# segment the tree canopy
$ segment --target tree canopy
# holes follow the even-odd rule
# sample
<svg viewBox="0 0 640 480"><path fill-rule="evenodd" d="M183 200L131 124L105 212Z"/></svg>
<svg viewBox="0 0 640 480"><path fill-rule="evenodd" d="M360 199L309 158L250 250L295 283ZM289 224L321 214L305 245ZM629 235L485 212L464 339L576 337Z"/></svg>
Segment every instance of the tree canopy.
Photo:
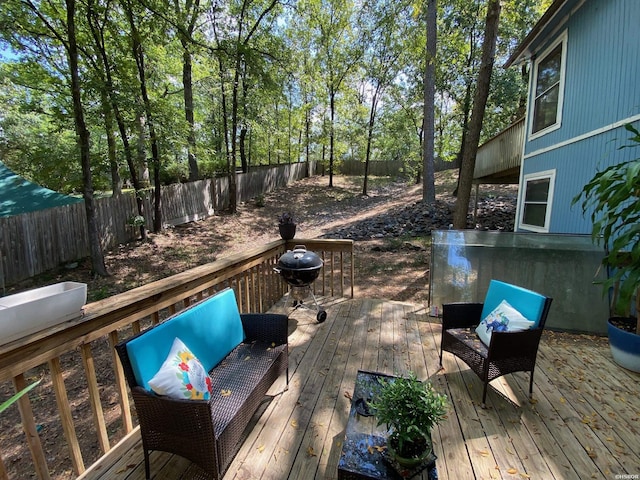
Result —
<svg viewBox="0 0 640 480"><path fill-rule="evenodd" d="M71 17L65 0L3 0L0 5L0 160L16 172L41 185L65 193L84 191L83 179L90 173L94 190L119 193L123 184L137 189L224 173L232 179L237 169L246 170L257 165L318 160L330 174L345 159L364 161L403 159L406 172L419 177L422 167L422 150L427 1L353 0L75 0ZM437 5L437 41L433 119L435 157L452 161L459 156L469 122L480 59L487 0L438 0ZM525 80L520 71L499 69L500 62L528 31L550 2L503 0L494 71L479 139L489 138L522 114ZM78 140L78 107L82 114L88 140L84 148ZM71 22L77 51L75 61L69 53ZM84 171L80 156L85 155L91 172ZM77 62L77 79L73 78L73 62ZM75 82L80 96L73 96Z"/></svg>

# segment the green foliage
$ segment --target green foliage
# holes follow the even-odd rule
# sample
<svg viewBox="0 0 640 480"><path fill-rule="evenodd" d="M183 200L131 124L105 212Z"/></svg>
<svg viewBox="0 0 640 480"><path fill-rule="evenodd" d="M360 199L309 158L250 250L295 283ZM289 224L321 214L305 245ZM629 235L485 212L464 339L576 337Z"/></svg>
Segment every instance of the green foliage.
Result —
<svg viewBox="0 0 640 480"><path fill-rule="evenodd" d="M615 307L617 313L624 314L629 311L630 303L640 287L640 157L610 167L595 174L582 190L573 200L573 204L582 200L582 210L585 215L589 213L593 223L592 236L594 242L603 243L608 251L602 262L611 273L603 284L605 292L619 283L619 294ZM640 147L640 131L628 123L624 128L633 135L629 139L630 143L619 148Z"/></svg>
<svg viewBox="0 0 640 480"><path fill-rule="evenodd" d="M290 212L284 212L278 217L278 221L279 225L292 224L296 224L296 220L294 214Z"/></svg>
<svg viewBox="0 0 640 480"><path fill-rule="evenodd" d="M0 414L21 398L22 396L26 394L38 385L41 381L40 379L14 395L6 401L0 404Z"/></svg>
<svg viewBox="0 0 640 480"><path fill-rule="evenodd" d="M246 156L250 165L284 163L310 159L327 162L330 156L330 132L333 132L333 159L336 165L343 159L365 160L370 112L376 113L370 148L371 159L403 159L407 172L418 173L421 167L421 134L426 35L421 2L393 2L374 0L369 2L302 0L295 8L280 2L264 16L272 1L233 0L216 4L139 2L132 7L144 57L147 87L158 145L163 184L188 179L188 152L195 155L201 176L208 177L226 171L227 153L240 163L239 136L246 132ZM63 4L3 0L0 4L0 41L15 53L0 65L0 157L16 172L47 187L64 192L81 191L82 178L73 119L64 41L46 28L45 21L63 33L66 20ZM124 145L128 140L135 170L152 157L147 118L143 114L139 80L131 48L133 33L123 10L104 0L76 3L76 27L80 48L81 92L91 139L91 167L95 190L112 190L107 138L115 138L115 158L123 178L131 178ZM437 157L455 159L469 107L464 104L467 91L474 88L482 30L484 1L448 0L438 2L438 29L436 129ZM518 107L523 83L517 70L496 73L487 109L484 138L510 123ZM506 21L502 23L497 62L525 35L550 0L504 0ZM183 74L186 48L192 61L194 147L189 140L190 127L186 119ZM122 121L122 131L115 121L115 105ZM330 97L336 102L332 125ZM372 93L380 87L375 109ZM236 130L230 123L236 112Z"/></svg>
<svg viewBox="0 0 640 480"><path fill-rule="evenodd" d="M144 226L146 222L144 217L141 215L133 215L129 217L127 221L127 225L133 227L137 227Z"/></svg>
<svg viewBox="0 0 640 480"><path fill-rule="evenodd" d="M422 437L428 437L433 426L445 418L447 407L447 397L435 391L431 383L418 380L414 372L410 372L408 377L400 377L388 380L381 380L382 384L371 405L374 410L379 425L385 424L391 432L391 436L397 439L400 453L402 452L405 444L417 441Z"/></svg>

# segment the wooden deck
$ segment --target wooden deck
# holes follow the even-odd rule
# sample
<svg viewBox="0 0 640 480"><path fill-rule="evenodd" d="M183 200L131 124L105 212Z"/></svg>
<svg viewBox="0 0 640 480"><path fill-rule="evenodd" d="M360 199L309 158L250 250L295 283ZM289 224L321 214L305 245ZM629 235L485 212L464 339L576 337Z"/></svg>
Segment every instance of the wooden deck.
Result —
<svg viewBox="0 0 640 480"><path fill-rule="evenodd" d="M615 475L640 475L640 376L616 366L611 360L606 339L548 332L544 334L535 375L534 402L527 400L528 374L518 373L494 380L489 391L486 411L479 406L482 384L467 367L450 354L444 353L444 370L438 370L440 325L414 305L367 299L344 299L326 298L321 301L328 312L327 322L317 325L313 311L296 311L290 319L290 388L283 394L284 380L274 386L247 434L246 439L224 479L328 479L337 477L337 466L357 370L364 369L399 375L413 369L421 378L430 380L449 397L451 405L448 418L434 430L433 436L439 479L557 479L622 478ZM80 477L135 480L145 478L139 434L136 430L110 452L117 462L111 466L107 458ZM189 463L180 457L154 452L152 459L152 474L155 479L190 479Z"/></svg>

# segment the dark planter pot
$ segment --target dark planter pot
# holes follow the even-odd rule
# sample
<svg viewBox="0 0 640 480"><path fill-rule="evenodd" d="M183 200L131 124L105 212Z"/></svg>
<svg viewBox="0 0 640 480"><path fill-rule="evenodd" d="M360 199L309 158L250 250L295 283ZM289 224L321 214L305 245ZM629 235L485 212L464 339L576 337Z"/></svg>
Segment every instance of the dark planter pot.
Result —
<svg viewBox="0 0 640 480"><path fill-rule="evenodd" d="M636 319L619 317L614 317L609 319L608 324L608 333L610 348L614 361L619 365L629 370L640 373L640 335L633 333L627 330L635 330L636 323ZM625 324L631 325L631 328L624 328Z"/></svg>
<svg viewBox="0 0 640 480"><path fill-rule="evenodd" d="M396 442L394 438L390 437L387 446L389 453L397 462L401 466L408 469L412 469L419 466L428 458L432 451L432 444L430 439L425 438L423 442L419 442L415 449L413 451L411 457L406 457L400 454L397 448Z"/></svg>
<svg viewBox="0 0 640 480"><path fill-rule="evenodd" d="M296 229L296 224L279 224L279 230L281 238L285 240L290 240L294 238L295 237Z"/></svg>

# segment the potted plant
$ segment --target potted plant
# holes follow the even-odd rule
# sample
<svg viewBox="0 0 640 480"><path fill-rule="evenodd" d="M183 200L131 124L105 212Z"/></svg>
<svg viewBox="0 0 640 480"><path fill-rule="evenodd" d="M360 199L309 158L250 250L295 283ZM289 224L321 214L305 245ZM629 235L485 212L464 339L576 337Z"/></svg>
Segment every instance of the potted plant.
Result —
<svg viewBox="0 0 640 480"><path fill-rule="evenodd" d="M290 240L294 238L296 231L296 223L295 218L293 214L289 212L283 212L278 218L280 237L285 240Z"/></svg>
<svg viewBox="0 0 640 480"><path fill-rule="evenodd" d="M445 395L437 393L430 382L421 382L412 371L407 377L399 377L381 380L382 384L371 404L375 416L379 425L385 424L389 432L387 443L387 449L389 453L402 467L411 469L421 464L432 453L431 434L431 428L445 417L447 406L447 399Z"/></svg>
<svg viewBox="0 0 640 480"><path fill-rule="evenodd" d="M593 241L604 244L605 254L602 263L607 270L607 279L602 283L605 294L610 294L611 302L611 317L608 324L609 340L613 357L618 364L633 371L640 372L640 157L610 167L598 173L585 185L580 193L573 200L574 204L582 199L583 213L591 212ZM628 123L625 127L632 135L629 139L632 143L619 148L636 147L640 145L640 131Z"/></svg>

